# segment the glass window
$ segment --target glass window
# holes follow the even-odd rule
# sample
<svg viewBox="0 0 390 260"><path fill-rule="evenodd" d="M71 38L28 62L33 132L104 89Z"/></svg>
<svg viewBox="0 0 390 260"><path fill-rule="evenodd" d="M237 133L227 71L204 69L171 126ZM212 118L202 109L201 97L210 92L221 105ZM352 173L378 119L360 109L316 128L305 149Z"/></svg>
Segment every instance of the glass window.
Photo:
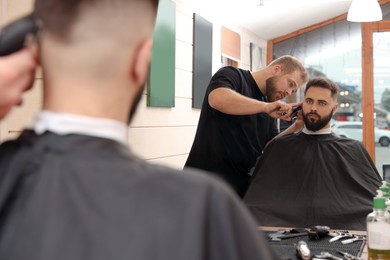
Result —
<svg viewBox="0 0 390 260"><path fill-rule="evenodd" d="M336 82L341 88L340 94L338 100L339 108L333 119L339 121L361 121L361 72L361 41L361 27L359 23L351 23L344 20L337 22L272 45L274 57L278 57L287 54L293 55L301 60L305 65L309 73L309 79L318 76L325 76ZM303 94L301 89L301 93L296 96L296 100L300 100Z"/></svg>
<svg viewBox="0 0 390 260"><path fill-rule="evenodd" d="M338 98L339 108L333 119L333 123L339 121L348 121L361 122L363 116L362 109L362 42L361 23L352 23L345 20L341 20L281 41L277 39L273 40L273 59L288 54L296 57L303 61L309 73L309 78L317 76L325 76L336 82L340 87L340 93ZM390 131L389 101L390 97L390 32L373 33L374 56L374 108L375 126L381 128L381 131ZM382 138L378 138L375 129L375 162L379 172L381 172L382 164L389 164L390 152L389 146L390 139ZM390 2L381 6L383 16L383 20L390 20ZM303 88L296 95L286 101L290 102L299 101L303 99ZM359 129L363 129L360 122ZM373 148L372 143L367 146Z"/></svg>
<svg viewBox="0 0 390 260"><path fill-rule="evenodd" d="M390 164L390 152L389 148L390 140L387 136L390 136L390 58L390 32L374 32L373 37L374 83L374 118L376 127L383 130L381 135L376 140L377 143L375 147L376 161L377 168L381 173L382 164Z"/></svg>

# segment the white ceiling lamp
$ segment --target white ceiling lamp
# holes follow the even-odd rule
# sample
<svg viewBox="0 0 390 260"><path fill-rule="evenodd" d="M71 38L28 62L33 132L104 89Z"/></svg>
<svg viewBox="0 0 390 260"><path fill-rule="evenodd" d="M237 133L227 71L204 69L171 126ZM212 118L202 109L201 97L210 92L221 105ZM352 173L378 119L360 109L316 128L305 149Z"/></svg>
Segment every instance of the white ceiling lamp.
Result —
<svg viewBox="0 0 390 260"><path fill-rule="evenodd" d="M347 17L347 20L351 22L371 22L378 21L383 19L382 14L381 8L377 0L353 0L349 9Z"/></svg>

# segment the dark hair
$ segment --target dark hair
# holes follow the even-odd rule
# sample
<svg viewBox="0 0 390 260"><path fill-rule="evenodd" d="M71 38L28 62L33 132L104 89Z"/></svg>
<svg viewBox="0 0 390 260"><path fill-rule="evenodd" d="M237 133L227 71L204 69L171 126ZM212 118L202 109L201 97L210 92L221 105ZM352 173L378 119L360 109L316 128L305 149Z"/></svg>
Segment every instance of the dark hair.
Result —
<svg viewBox="0 0 390 260"><path fill-rule="evenodd" d="M318 87L330 90L331 91L331 95L334 100L336 100L338 96L339 88L339 87L336 83L329 79L324 77L315 77L307 82L304 94L312 87Z"/></svg>
<svg viewBox="0 0 390 260"><path fill-rule="evenodd" d="M149 3L155 14L157 11L159 0L35 0L34 8L34 12L37 18L43 23L44 29L49 31L59 37L66 38L72 27L77 20L78 17L83 8L87 9L94 6L101 5L117 7L120 11L125 6L134 3ZM137 12L143 12L141 10Z"/></svg>

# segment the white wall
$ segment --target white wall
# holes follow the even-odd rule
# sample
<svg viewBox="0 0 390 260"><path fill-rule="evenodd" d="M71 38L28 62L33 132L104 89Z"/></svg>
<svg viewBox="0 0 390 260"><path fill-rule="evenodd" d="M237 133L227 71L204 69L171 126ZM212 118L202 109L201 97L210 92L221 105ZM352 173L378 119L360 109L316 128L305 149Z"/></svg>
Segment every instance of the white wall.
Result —
<svg viewBox="0 0 390 260"><path fill-rule="evenodd" d="M196 6L196 0L177 0L176 3L177 10L176 15L176 75L175 98L175 108L170 109L162 108L146 108L146 98L143 99L129 133L129 141L134 151L142 157L152 162L168 165L177 168L182 168L190 150L195 133L200 113L200 109L192 109L192 75L193 21L193 13L196 12L204 18L213 23L213 73L221 67L220 30L222 25L240 34L241 36L241 60L240 67L246 69L250 69L250 56L249 45L252 41L263 48L263 64L265 61L266 41L258 38L256 35L234 25L234 23L228 24L223 24L208 13L208 10L198 10Z"/></svg>
<svg viewBox="0 0 390 260"><path fill-rule="evenodd" d="M154 108L146 106L146 92L140 103L136 114L129 131L129 141L131 149L141 157L153 163L158 163L181 169L184 164L190 150L197 126L200 110L192 108L192 70L193 26L193 13L196 12L204 18L213 23L213 73L221 67L220 34L220 30L222 23L204 10L197 10L195 4L197 0L176 0L176 68L175 91L175 108ZM31 122L35 113L39 109L41 101L41 78L38 74L34 89L25 96L23 106L15 109L7 118L0 123L0 140L14 138L20 130ZM241 35L241 60L240 67L250 69L249 43L253 42L263 48L263 64L265 64L266 41L258 38L254 34L236 26L232 23L224 23L223 25ZM16 17L31 10L33 0L3 0L0 11L2 24L11 17Z"/></svg>

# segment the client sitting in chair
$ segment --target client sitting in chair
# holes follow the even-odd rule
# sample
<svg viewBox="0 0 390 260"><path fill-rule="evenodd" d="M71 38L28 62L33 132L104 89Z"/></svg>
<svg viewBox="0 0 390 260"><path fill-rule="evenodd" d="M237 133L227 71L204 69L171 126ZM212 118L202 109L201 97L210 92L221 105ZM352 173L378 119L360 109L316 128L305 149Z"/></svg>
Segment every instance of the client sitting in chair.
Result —
<svg viewBox="0 0 390 260"><path fill-rule="evenodd" d="M284 226L307 227L318 225L325 225L337 229L366 230L366 215L372 211L372 199L381 183L381 178L369 155L361 142L347 138L337 136L331 132L330 120L335 113L338 106L336 102L339 88L334 82L325 78L314 78L307 83L302 110L299 117L303 117L304 127L302 131L278 138L272 141L259 159L255 167L251 184L245 196L244 201L261 226Z"/></svg>

